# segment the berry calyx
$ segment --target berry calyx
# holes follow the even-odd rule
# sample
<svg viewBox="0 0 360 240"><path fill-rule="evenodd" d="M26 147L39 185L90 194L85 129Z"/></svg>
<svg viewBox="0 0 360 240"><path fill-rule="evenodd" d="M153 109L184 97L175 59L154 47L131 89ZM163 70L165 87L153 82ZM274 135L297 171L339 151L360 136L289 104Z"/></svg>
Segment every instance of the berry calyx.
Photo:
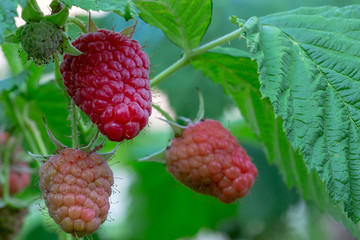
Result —
<svg viewBox="0 0 360 240"><path fill-rule="evenodd" d="M167 169L176 179L196 192L216 197L221 201L225 203L230 203L246 195L253 184L257 174L257 169L250 159L243 147L239 145L235 137L216 120L207 119L190 125L182 132L181 136L177 137L171 141L170 145L167 149L165 155L166 165Z"/></svg>
<svg viewBox="0 0 360 240"><path fill-rule="evenodd" d="M60 70L62 75L67 92L76 104L91 120L98 128L103 135L107 136L109 140L120 142L125 139L129 140L137 136L142 129L147 125L149 117L151 113L151 99L150 84L148 76L149 72L149 58L137 41L131 39L126 35L108 30L100 29L100 30L83 35L77 39L71 44L84 54L78 56L74 56L65 54L64 59L60 66Z"/></svg>

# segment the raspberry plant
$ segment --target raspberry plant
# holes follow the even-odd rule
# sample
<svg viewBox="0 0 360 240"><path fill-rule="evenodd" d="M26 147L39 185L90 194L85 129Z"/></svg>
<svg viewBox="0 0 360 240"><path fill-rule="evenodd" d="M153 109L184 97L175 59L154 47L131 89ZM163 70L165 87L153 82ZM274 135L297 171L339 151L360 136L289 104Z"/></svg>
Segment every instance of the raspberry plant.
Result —
<svg viewBox="0 0 360 240"><path fill-rule="evenodd" d="M112 152L111 167L117 173L122 169L130 169L136 176L129 195L132 208L122 226L111 229L126 239L172 239L196 234L203 226L241 238L259 238L251 222L264 221L266 226L261 231L266 237L275 224L266 213L266 205L276 209L283 202L286 209L296 194L285 190L278 194L270 186L273 181L264 180L271 166L261 163L246 144L253 141L259 154L264 149L268 163L275 165L288 188L294 187L301 198L327 212L350 231L354 237L360 239L359 159L360 155L359 106L359 49L360 5L307 7L245 19L241 14L252 9L234 11L218 29L233 28L228 32L207 36L219 20L216 11L223 5L211 0L176 1L172 0L96 1L54 0L47 3L48 14L38 5L43 1L28 0L0 3L0 13L4 18L0 25L0 43L11 72L10 76L0 81L2 128L17 139L16 143L31 153L24 158L29 164L26 171L32 174L32 184L23 191L12 192L9 178L12 168L9 160L17 147L8 140L1 154L0 182L2 191L0 210L14 216L14 226L22 227L16 216L23 218L29 206L34 207L42 195L52 219L52 234L62 239L83 237L93 233L103 223L111 225L111 218L106 221L109 207L119 204L117 199L109 202L110 188L113 182L107 162L102 160L104 174L82 188L75 184L78 172L54 167L53 162L60 155L73 166L80 164L61 151L65 146L56 141L56 149L51 144L43 117L54 133L76 153L83 152L81 160L95 157L106 151ZM153 154L157 148L166 147L172 137L164 133L158 137L150 115L157 111L174 126L190 122L189 129L203 122L197 117L195 123L188 119L194 102L191 96L196 84L189 84L185 71L200 78L202 82L214 83L211 91L221 94L225 92L228 98L212 95L203 89L207 118L220 118L230 101L241 113L241 118L221 121L240 142L231 137L230 141L241 153L250 170L244 171L225 167L226 161L217 156L213 165L220 165L225 175L234 176L234 182L249 173L253 173L244 191L232 198L234 192L224 183L219 191L208 176L216 167L200 168L192 174L186 175L186 163L175 163L179 159L195 166L207 163L203 155L188 159L183 148L177 149L170 145L166 153ZM98 190L86 197L85 205L75 203L70 196L83 194L93 186ZM236 202L227 206L212 197L202 196L176 183L166 169L181 182L198 192L217 197L223 202ZM165 100L161 96L167 92L173 112L159 107ZM26 24L20 26L15 25L18 4L22 9L21 17ZM220 144L210 134L208 147L217 152ZM99 238L111 238L101 228L90 237ZM106 12L111 20L90 16L96 11ZM165 165L134 161L143 158L148 160L167 161ZM72 13L74 5L86 11L86 17ZM147 213L153 220L139 219L138 212ZM211 109L219 105L222 112L211 115ZM216 127L210 125L201 131L211 133ZM69 192L59 191L57 185L73 189ZM18 237L24 240L29 224ZM175 131L175 142L185 139ZM89 167L86 176L95 175L95 170ZM178 220L170 228L164 227L171 220ZM252 163L258 166L258 178L254 180L256 175ZM167 50L167 39L171 43L172 51ZM218 226L226 218L227 227ZM105 142L96 139L100 132ZM271 196L279 197L271 204ZM0 230L8 231L6 223ZM117 142L123 143L116 152ZM242 216L247 211L254 215ZM176 122L169 116L176 115ZM99 147L91 149L96 142ZM263 215L253 213L259 210ZM159 47L152 49L160 41Z"/></svg>

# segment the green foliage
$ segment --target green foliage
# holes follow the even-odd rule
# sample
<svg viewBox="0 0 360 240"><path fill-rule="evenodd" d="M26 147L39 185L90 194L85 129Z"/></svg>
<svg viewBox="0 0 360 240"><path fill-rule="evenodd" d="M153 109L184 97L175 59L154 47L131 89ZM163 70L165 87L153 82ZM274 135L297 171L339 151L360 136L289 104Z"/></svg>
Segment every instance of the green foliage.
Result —
<svg viewBox="0 0 360 240"><path fill-rule="evenodd" d="M161 29L172 42L188 52L199 44L210 23L212 12L212 4L211 0L174 1L158 0L159 1L135 0L135 6L140 10L140 16L144 21Z"/></svg>
<svg viewBox="0 0 360 240"><path fill-rule="evenodd" d="M71 6L76 6L81 8L87 11L91 10L96 11L106 11L110 12L111 11L123 17L128 20L129 19L133 18L136 16L136 12L133 6L133 4L131 0L108 0L104 1L92 0L61 0L67 7L71 8Z"/></svg>
<svg viewBox="0 0 360 240"><path fill-rule="evenodd" d="M340 221L352 231L354 235L360 237L360 230L357 225L347 218L340 206L333 206L323 183L315 172L309 173L302 158L298 153L293 151L291 146L282 130L283 121L279 118L275 118L271 105L267 99L261 100L261 95L259 90L260 86L258 81L256 64L248 58L248 53L229 48L227 49L219 48L214 52L205 54L196 58L191 64L196 68L202 70L205 75L210 77L214 81L221 84L222 86L234 99L251 128L258 138L263 142L270 161L275 163L284 177L286 182L289 187L295 186L304 198L313 202L322 210L327 210L332 214L334 218Z"/></svg>
<svg viewBox="0 0 360 240"><path fill-rule="evenodd" d="M360 41L359 29L360 21L360 6L355 5L342 8L331 7L311 8L302 8L293 11L271 15L259 19L259 23L253 21L247 28L248 42L257 61L260 74L261 92L263 97L268 97L275 110L275 115L284 118L283 128L293 147L301 152L309 170L315 170L326 183L331 197L334 203L344 201L345 209L354 222L360 221L360 202L358 197L360 192L359 164L358 160L360 156L360 134L359 130L360 116L359 106L360 96L358 92L360 75L358 70L360 49L356 43Z"/></svg>
<svg viewBox="0 0 360 240"><path fill-rule="evenodd" d="M133 209L129 219L131 221L129 225L134 233L130 239L156 239L160 240L173 239L177 239L184 236L192 236L202 227L214 228L219 224L222 219L235 216L237 207L236 204L227 205L221 204L215 199L210 197L197 194L174 180L166 171L165 167L158 163L151 163L139 162L134 167L138 173L138 177L131 191L133 196ZM176 219L175 223L170 223L168 219ZM143 217L148 215L148 219Z"/></svg>
<svg viewBox="0 0 360 240"><path fill-rule="evenodd" d="M0 44L4 42L5 36L11 32L16 28L15 24L14 17L17 16L17 10L16 10L18 3L18 1L1 1L0 4Z"/></svg>

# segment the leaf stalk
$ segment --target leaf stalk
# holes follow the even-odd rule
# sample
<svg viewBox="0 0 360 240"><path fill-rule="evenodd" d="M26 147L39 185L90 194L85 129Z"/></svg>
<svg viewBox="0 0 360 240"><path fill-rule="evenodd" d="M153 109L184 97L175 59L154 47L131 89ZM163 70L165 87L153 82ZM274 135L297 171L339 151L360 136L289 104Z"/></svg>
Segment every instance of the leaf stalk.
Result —
<svg viewBox="0 0 360 240"><path fill-rule="evenodd" d="M158 84L178 70L188 64L191 60L200 55L205 53L210 50L220 45L230 41L236 38L241 36L245 29L244 28L240 28L226 35L212 41L204 45L199 47L192 50L188 53L186 53L176 62L160 73L151 80L150 85L152 87Z"/></svg>

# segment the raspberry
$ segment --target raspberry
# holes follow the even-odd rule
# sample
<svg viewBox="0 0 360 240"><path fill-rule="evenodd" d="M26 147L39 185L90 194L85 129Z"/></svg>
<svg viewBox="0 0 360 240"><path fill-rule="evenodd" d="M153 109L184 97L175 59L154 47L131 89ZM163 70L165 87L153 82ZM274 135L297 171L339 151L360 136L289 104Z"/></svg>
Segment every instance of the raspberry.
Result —
<svg viewBox="0 0 360 240"><path fill-rule="evenodd" d="M56 53L61 51L59 49L62 41L62 37L61 30L51 23L45 20L42 20L38 22L31 22L25 25L21 31L20 38L21 43L24 50L31 59L38 65L43 64L49 63L49 60L53 58Z"/></svg>
<svg viewBox="0 0 360 240"><path fill-rule="evenodd" d="M64 59L60 66L60 70L62 75L67 92L74 101L99 129L102 134L108 137L109 140L121 142L125 139L129 140L133 138L147 125L148 119L151 113L151 100L150 83L148 78L149 70L149 59L147 55L142 49L139 43L120 33L110 31L102 29L94 33L89 33L81 36L72 43L74 47L84 53L79 56L74 56L65 54Z"/></svg>
<svg viewBox="0 0 360 240"><path fill-rule="evenodd" d="M22 151L22 149L18 146L17 146L10 156L10 171L8 180L9 186L9 191L10 195L12 195L22 191L24 189L30 184L31 177L28 171L29 167L28 163L24 162L21 161L19 157ZM4 148L7 141L14 140L5 132L0 132L0 152L4 150L2 149ZM0 185L0 198L3 194L3 192L2 185ZM2 165L1 158L0 160L0 171L2 170L1 165Z"/></svg>
<svg viewBox="0 0 360 240"><path fill-rule="evenodd" d="M8 178L10 196L11 195L12 195L22 191L24 189L30 184L30 175L27 171L22 171L22 169L26 169L28 168L28 164L23 162L18 162L18 163L11 165L10 169L9 180ZM0 196L2 196L3 192L2 186L0 186Z"/></svg>
<svg viewBox="0 0 360 240"><path fill-rule="evenodd" d="M65 148L58 154L54 155L40 167L40 188L50 215L54 220L65 232L70 233L76 237L81 237L91 234L96 231L99 227L106 219L110 207L109 200L111 193L111 187L113 184L113 173L104 158L100 155L96 153L89 154L77 149Z"/></svg>
<svg viewBox="0 0 360 240"><path fill-rule="evenodd" d="M196 192L217 197L221 202L228 203L234 202L237 198L245 197L252 185L257 175L257 170L244 149L239 145L237 141L228 130L223 127L218 121L207 119L191 125L185 129L180 137L173 139L165 155L167 169L176 179Z"/></svg>
<svg viewBox="0 0 360 240"><path fill-rule="evenodd" d="M27 213L28 212L26 208L16 209L14 209L8 206L7 206L0 208L0 234L1 232L0 239L3 240L11 240L15 239L16 235L20 232L23 225L23 220Z"/></svg>

